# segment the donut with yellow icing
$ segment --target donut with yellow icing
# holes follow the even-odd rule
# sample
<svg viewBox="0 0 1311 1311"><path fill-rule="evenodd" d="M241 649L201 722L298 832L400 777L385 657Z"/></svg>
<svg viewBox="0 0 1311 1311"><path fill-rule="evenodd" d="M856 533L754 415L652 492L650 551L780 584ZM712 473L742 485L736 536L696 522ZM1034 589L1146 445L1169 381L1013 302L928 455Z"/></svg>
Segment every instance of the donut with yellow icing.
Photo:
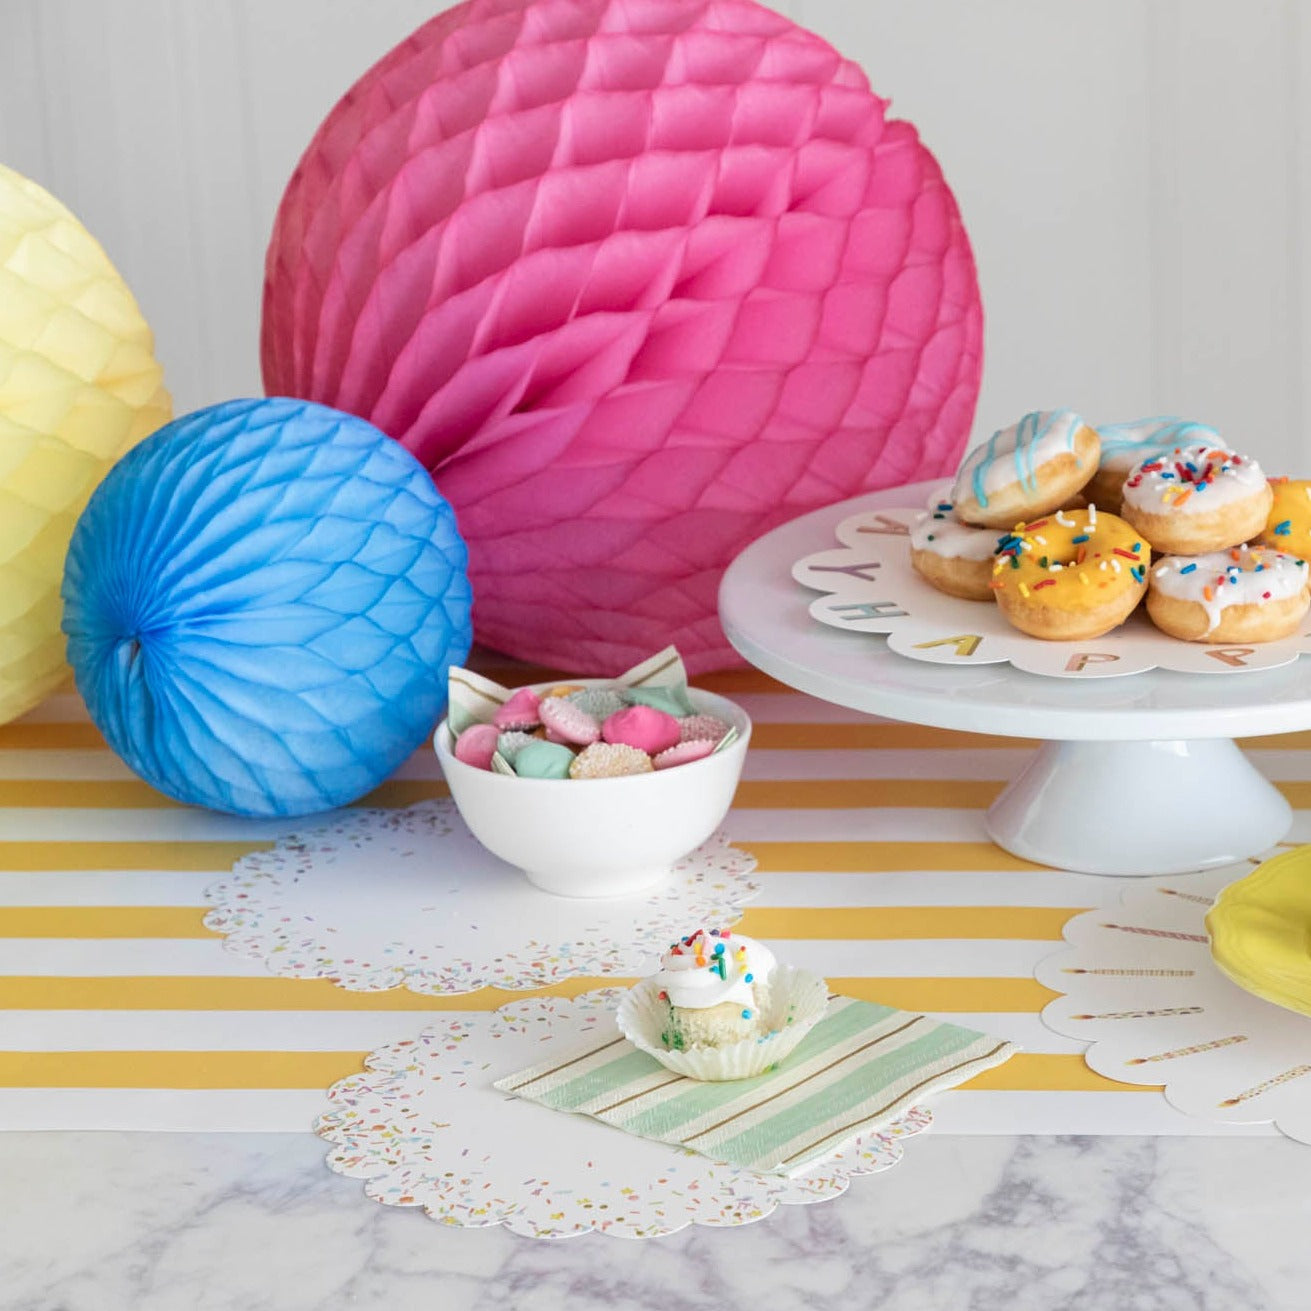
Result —
<svg viewBox="0 0 1311 1311"><path fill-rule="evenodd" d="M1150 618L1166 635L1189 641L1258 643L1277 640L1296 632L1311 605L1311 590L1308 586L1309 568L1303 559L1263 545L1244 546L1192 556L1166 556L1152 566L1146 606Z"/></svg>
<svg viewBox="0 0 1311 1311"><path fill-rule="evenodd" d="M1226 549L1254 539L1264 530L1274 497L1258 462L1223 447L1201 443L1177 448L1168 454L1138 463L1123 486L1122 517L1139 531L1158 553L1191 555Z"/></svg>
<svg viewBox="0 0 1311 1311"><path fill-rule="evenodd" d="M1004 529L1020 520L1038 517L1061 506L1082 490L1097 468L1100 446L1096 431L1070 409L1029 413L1014 425L994 433L990 439L966 454L949 497L960 519L967 524Z"/></svg>
<svg viewBox="0 0 1311 1311"><path fill-rule="evenodd" d="M1150 547L1143 537L1125 521L1090 506L1085 510L1059 511L1050 516L1016 526L1013 532L1001 538L991 584L999 607L1011 625L1032 636L1049 640L1084 640L1100 636L1122 623L1138 604L1147 589L1146 571L1150 561Z"/></svg>
<svg viewBox="0 0 1311 1311"><path fill-rule="evenodd" d="M1282 477L1270 479L1273 500L1266 524L1258 539L1263 543L1303 559L1311 559L1311 480L1292 480Z"/></svg>
<svg viewBox="0 0 1311 1311"><path fill-rule="evenodd" d="M997 530L966 525L958 518L950 502L940 501L913 524L910 530L911 562L913 569L937 590L960 599L991 602L993 593L990 586L998 538Z"/></svg>
<svg viewBox="0 0 1311 1311"><path fill-rule="evenodd" d="M1085 489L1087 500L1116 515L1121 514L1123 485L1137 464L1165 455L1187 443L1222 447L1223 441L1218 432L1207 425L1173 416L1163 416L1096 426L1101 445L1099 467Z"/></svg>

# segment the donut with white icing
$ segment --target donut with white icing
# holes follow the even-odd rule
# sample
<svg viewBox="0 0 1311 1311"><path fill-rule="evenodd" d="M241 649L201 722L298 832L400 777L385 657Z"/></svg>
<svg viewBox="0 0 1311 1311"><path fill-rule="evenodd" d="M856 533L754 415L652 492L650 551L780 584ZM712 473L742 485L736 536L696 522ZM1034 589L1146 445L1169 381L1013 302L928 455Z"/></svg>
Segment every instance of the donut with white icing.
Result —
<svg viewBox="0 0 1311 1311"><path fill-rule="evenodd" d="M1083 489L1097 468L1101 443L1095 430L1071 410L1032 412L968 452L958 472L950 497L962 522L983 527L1009 528L1021 520L1034 518L1062 506Z"/></svg>
<svg viewBox="0 0 1311 1311"><path fill-rule="evenodd" d="M1146 575L1151 553L1145 541L1123 520L1090 506L1085 510L1060 511L1023 525L1001 538L990 587L1005 618L1020 631L1044 640L1085 640L1101 636L1124 621L1141 600L1147 588Z"/></svg>
<svg viewBox="0 0 1311 1311"><path fill-rule="evenodd" d="M1225 447L1201 443L1176 448L1167 454L1138 463L1124 483L1121 516L1143 534L1158 553L1192 555L1230 548L1256 538L1265 527L1273 499L1269 484L1258 463Z"/></svg>
<svg viewBox="0 0 1311 1311"><path fill-rule="evenodd" d="M1289 636L1297 630L1311 605L1311 590L1308 586L1308 567L1302 559L1262 545L1244 546L1190 556L1168 556L1152 566L1146 605L1151 620L1167 635L1188 641L1262 643Z"/></svg>
<svg viewBox="0 0 1311 1311"><path fill-rule="evenodd" d="M1186 444L1205 444L1211 447L1223 446L1223 441L1218 432L1207 425L1173 416L1145 418L1121 423L1096 426L1102 448L1098 469L1083 491L1087 499L1113 514L1120 515L1124 482L1137 464L1165 455Z"/></svg>
<svg viewBox="0 0 1311 1311"><path fill-rule="evenodd" d="M913 524L910 531L911 563L914 570L937 590L961 599L991 602L993 593L990 585L998 538L998 530L971 526L960 520L950 502L940 501Z"/></svg>

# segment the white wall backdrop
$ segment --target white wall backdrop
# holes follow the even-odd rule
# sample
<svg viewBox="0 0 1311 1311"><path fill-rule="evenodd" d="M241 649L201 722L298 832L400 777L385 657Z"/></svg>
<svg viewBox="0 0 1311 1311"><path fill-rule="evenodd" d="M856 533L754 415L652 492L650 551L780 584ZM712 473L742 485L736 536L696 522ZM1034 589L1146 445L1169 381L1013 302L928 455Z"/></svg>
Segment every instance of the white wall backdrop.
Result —
<svg viewBox="0 0 1311 1311"><path fill-rule="evenodd" d="M1035 408L1069 405L1096 421L1172 411L1215 424L1274 471L1311 475L1311 372L1305 367L1311 300L1311 7L1298 0L776 0L774 4L860 61L896 116L910 118L940 159L965 215L980 268L987 319L985 377L974 438ZM133 286L151 323L179 410L259 390L258 320L263 250L282 186L323 113L374 59L442 6L439 0L4 0L0 5L0 159L41 182L81 215Z"/></svg>

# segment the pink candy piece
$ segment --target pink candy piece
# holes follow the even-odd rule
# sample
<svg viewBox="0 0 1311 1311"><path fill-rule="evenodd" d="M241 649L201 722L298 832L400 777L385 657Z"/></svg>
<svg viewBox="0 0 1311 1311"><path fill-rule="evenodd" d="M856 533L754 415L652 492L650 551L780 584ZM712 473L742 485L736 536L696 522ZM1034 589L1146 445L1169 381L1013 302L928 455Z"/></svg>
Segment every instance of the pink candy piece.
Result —
<svg viewBox="0 0 1311 1311"><path fill-rule="evenodd" d="M730 731L730 725L718 717L705 714L687 716L679 721L681 739L685 742L689 740L708 739L713 744L722 739Z"/></svg>
<svg viewBox="0 0 1311 1311"><path fill-rule="evenodd" d="M602 735L607 742L632 746L653 756L677 744L680 740L679 722L673 716L649 706L634 705L610 715L602 726Z"/></svg>
<svg viewBox="0 0 1311 1311"><path fill-rule="evenodd" d="M541 723L546 727L548 740L563 744L585 746L598 741L601 737L601 726L589 715L575 704L563 697L547 697L540 702L538 709Z"/></svg>
<svg viewBox="0 0 1311 1311"><path fill-rule="evenodd" d="M525 687L516 690L496 712L492 722L499 729L505 731L523 730L535 727L541 722L539 713L540 697L532 688Z"/></svg>
<svg viewBox="0 0 1311 1311"><path fill-rule="evenodd" d="M707 757L714 752L715 742L705 738L691 738L683 741L661 752L654 757L653 763L656 771L684 764Z"/></svg>
<svg viewBox="0 0 1311 1311"><path fill-rule="evenodd" d="M465 729L457 738L454 747L454 754L457 760L476 768L487 770L491 768L491 759L497 748L499 732L494 724L475 724Z"/></svg>

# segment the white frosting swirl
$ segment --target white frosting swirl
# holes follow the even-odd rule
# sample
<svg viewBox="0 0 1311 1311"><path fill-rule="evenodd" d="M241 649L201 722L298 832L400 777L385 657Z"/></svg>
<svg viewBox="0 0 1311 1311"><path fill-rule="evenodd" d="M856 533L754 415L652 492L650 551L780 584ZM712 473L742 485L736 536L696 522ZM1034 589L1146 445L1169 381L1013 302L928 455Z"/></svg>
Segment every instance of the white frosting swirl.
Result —
<svg viewBox="0 0 1311 1311"><path fill-rule="evenodd" d="M1150 586L1165 596L1202 605L1208 618L1208 633L1218 626L1222 612L1226 607L1286 599L1296 595L1308 582L1308 567L1297 558L1269 547L1244 545L1233 550L1221 550L1193 556L1166 556L1152 568Z"/></svg>
<svg viewBox="0 0 1311 1311"><path fill-rule="evenodd" d="M1132 469L1124 485L1123 500L1125 505L1149 514L1203 514L1250 497L1266 485L1266 478L1258 463L1224 448L1204 443L1177 448L1162 457L1142 461Z"/></svg>
<svg viewBox="0 0 1311 1311"><path fill-rule="evenodd" d="M963 523L956 515L952 506L945 501L937 503L934 509L921 514L912 526L910 533L911 544L914 549L950 558L978 561L988 560L995 554L1000 534L996 529L981 528Z"/></svg>
<svg viewBox="0 0 1311 1311"><path fill-rule="evenodd" d="M755 983L766 983L775 963L774 955L758 941L728 930L710 931L699 929L670 947L661 958L661 968L653 978L672 1006L685 1009L705 1009L730 1001L753 1011L756 1006Z"/></svg>

